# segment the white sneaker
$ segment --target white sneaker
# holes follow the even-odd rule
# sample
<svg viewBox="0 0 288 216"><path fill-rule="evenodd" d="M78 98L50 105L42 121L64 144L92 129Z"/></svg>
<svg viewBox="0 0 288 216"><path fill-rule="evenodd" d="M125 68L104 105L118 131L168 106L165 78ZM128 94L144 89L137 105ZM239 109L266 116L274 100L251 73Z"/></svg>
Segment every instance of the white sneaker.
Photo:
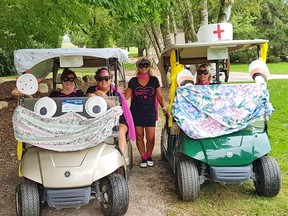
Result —
<svg viewBox="0 0 288 216"><path fill-rule="evenodd" d="M146 168L147 166L147 160L143 159L142 160L140 164L141 169L142 168Z"/></svg>
<svg viewBox="0 0 288 216"><path fill-rule="evenodd" d="M147 164L149 167L153 167L154 166L154 162L151 157L148 157L147 160Z"/></svg>

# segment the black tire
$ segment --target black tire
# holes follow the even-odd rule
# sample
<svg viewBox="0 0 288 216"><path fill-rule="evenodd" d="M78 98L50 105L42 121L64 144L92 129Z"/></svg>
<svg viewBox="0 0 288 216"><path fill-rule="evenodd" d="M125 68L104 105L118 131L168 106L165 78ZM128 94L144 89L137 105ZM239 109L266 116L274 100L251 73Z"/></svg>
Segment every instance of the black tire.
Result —
<svg viewBox="0 0 288 216"><path fill-rule="evenodd" d="M16 186L16 211L18 216L38 216L41 214L39 190L37 184L37 183L29 181L25 181L20 183Z"/></svg>
<svg viewBox="0 0 288 216"><path fill-rule="evenodd" d="M185 160L187 161L181 161L178 163L177 170L177 178L178 182L179 196L181 200L186 201L194 201L199 197L200 189L199 175L198 170L195 164L191 161Z"/></svg>
<svg viewBox="0 0 288 216"><path fill-rule="evenodd" d="M281 175L279 167L276 160L273 158L268 156L264 156L256 160L253 164L253 170L256 175L256 180L254 180L254 184L256 191L258 195L268 197L272 197L276 196L279 192L281 187Z"/></svg>
<svg viewBox="0 0 288 216"><path fill-rule="evenodd" d="M127 212L129 203L129 194L127 182L123 176L119 174L112 174L100 181L100 189L103 195L104 200L105 201L101 202L102 212L107 216L119 216L123 215Z"/></svg>

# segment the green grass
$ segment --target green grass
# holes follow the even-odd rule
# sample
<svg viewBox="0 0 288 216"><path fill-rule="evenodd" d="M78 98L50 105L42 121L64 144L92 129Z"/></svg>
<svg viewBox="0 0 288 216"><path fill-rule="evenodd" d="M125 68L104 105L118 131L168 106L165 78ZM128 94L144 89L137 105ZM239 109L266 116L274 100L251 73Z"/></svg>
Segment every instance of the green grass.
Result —
<svg viewBox="0 0 288 216"><path fill-rule="evenodd" d="M283 62L279 63L268 63L267 65L269 69L271 74L288 74L288 63L286 62ZM248 73L249 64L231 64L230 69L231 72L246 72Z"/></svg>
<svg viewBox="0 0 288 216"><path fill-rule="evenodd" d="M138 58L138 53L132 53L130 52L128 56L131 58L131 57L134 58Z"/></svg>
<svg viewBox="0 0 288 216"><path fill-rule="evenodd" d="M279 215L288 215L288 161L287 163L288 155L288 120L287 116L288 94L288 80L268 80L268 87L270 94L270 100L275 110L269 120L268 129L269 139L272 146L272 150L269 155L273 157L277 160L281 170L282 176L282 187L280 193L275 197L270 198L262 197L257 195L252 181L238 185L222 185L218 183L207 181L202 185L201 184L200 196L195 202L184 202L179 200L177 196L167 205L166 215L170 216L183 215L219 215L223 216L230 215L257 215L262 216ZM175 193L177 193L177 186L176 181L171 183L175 185Z"/></svg>
<svg viewBox="0 0 288 216"><path fill-rule="evenodd" d="M124 63L124 66L125 70L135 70L136 68L135 64L133 63Z"/></svg>
<svg viewBox="0 0 288 216"><path fill-rule="evenodd" d="M273 63L267 64L271 74L288 74L288 63L284 62L280 62L282 63ZM94 75L94 74L97 69L97 68L77 68L73 69L77 74L78 75L82 76L87 75ZM231 72L244 72L248 73L248 69L249 65L247 64L231 64L230 69ZM125 70L135 70L135 64L131 63L125 63L124 66ZM17 76L5 76L7 77L2 77L7 79L10 78L14 78ZM128 55L132 54L134 55L135 50L132 49L132 52L130 49L130 54ZM136 55L137 57L137 52Z"/></svg>

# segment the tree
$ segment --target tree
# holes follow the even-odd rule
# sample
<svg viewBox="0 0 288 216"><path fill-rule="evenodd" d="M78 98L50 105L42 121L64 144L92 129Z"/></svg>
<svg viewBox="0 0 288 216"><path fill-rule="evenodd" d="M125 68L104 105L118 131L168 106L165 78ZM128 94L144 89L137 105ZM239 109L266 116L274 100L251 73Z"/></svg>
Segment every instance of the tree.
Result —
<svg viewBox="0 0 288 216"><path fill-rule="evenodd" d="M115 30L115 26L116 24L114 19L109 15L109 11L104 8L100 7L90 7L90 11L86 13L86 22L79 25L79 30L71 32L71 38L74 43L82 47L99 48L108 47L112 47L115 43L113 38L113 34Z"/></svg>
<svg viewBox="0 0 288 216"><path fill-rule="evenodd" d="M2 0L0 2L1 10L0 21L1 25L0 32L0 45L3 55L10 64L13 62L13 53L15 49L30 48L48 48L59 47L61 43L62 37L65 33L73 31L73 30L77 24L82 23L85 17L82 12L87 10L87 5L81 4L76 0L48 0L44 1L32 0L27 1L11 0ZM8 75L14 72L12 71L3 71L0 73Z"/></svg>
<svg viewBox="0 0 288 216"><path fill-rule="evenodd" d="M229 22L231 14L232 7L234 3L234 0L220 0L220 10L218 18L218 21L219 23L224 22L224 23Z"/></svg>
<svg viewBox="0 0 288 216"><path fill-rule="evenodd" d="M288 45L287 47L288 41L288 20L287 16L288 12L288 7L287 2L280 0L268 0L263 3L260 13L259 19L255 20L254 24L257 28L259 34L263 35L263 37L270 40L269 47L269 55L277 57L288 54Z"/></svg>
<svg viewBox="0 0 288 216"><path fill-rule="evenodd" d="M197 31L201 25L220 22L232 22L234 30L234 39L262 38L270 40L270 53L275 56L287 54L287 2L283 0L252 0L248 2L244 0L175 0L88 0L47 0L43 1L33 0L1 0L0 5L2 12L0 16L0 50L2 57L9 60L1 63L10 67L13 61L13 50L23 48L48 48L59 47L64 34L69 34L73 43L81 47L100 47L115 46L126 47L135 46L139 48L139 56L152 45L158 58L163 49L171 44L171 35L175 37L179 31L185 31L186 41L197 41Z"/></svg>

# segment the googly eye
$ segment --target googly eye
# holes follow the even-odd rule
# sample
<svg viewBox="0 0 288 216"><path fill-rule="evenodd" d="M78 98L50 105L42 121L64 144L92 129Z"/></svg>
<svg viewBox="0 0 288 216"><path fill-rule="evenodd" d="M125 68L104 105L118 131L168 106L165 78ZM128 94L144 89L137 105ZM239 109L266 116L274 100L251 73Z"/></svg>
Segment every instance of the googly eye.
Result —
<svg viewBox="0 0 288 216"><path fill-rule="evenodd" d="M177 82L178 86L182 86L188 83L194 83L194 78L192 74L189 70L185 69L183 69L177 76Z"/></svg>
<svg viewBox="0 0 288 216"><path fill-rule="evenodd" d="M100 113L102 113L106 111L108 107L106 100L102 97L98 96L93 96L88 99L85 104L85 109L88 114L92 117L94 117Z"/></svg>
<svg viewBox="0 0 288 216"><path fill-rule="evenodd" d="M56 112L57 110L57 106L55 101L51 98L47 97L43 97L36 102L34 106L34 112L43 117L45 117L49 118L53 116Z"/></svg>

